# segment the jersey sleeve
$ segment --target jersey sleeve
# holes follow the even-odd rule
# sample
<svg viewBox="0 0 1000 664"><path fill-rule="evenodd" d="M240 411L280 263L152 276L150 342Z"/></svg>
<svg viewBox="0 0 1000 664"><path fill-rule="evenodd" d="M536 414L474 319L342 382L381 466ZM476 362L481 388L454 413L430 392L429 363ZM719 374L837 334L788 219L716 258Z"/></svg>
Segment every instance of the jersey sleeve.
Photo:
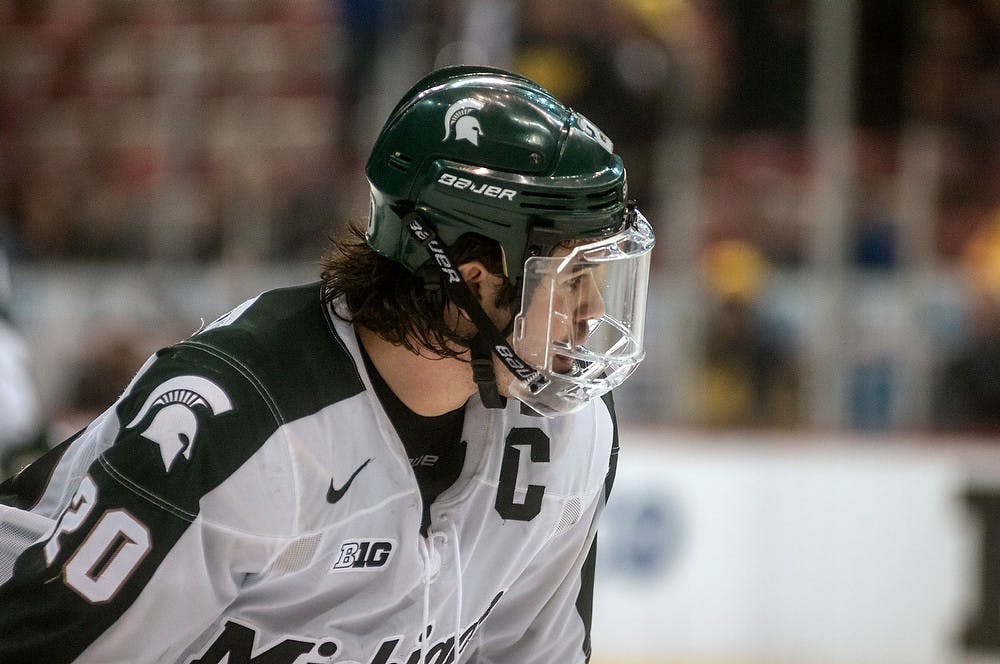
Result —
<svg viewBox="0 0 1000 664"><path fill-rule="evenodd" d="M590 661L591 648L590 635L597 547L597 527L613 485L616 470L619 447L613 404L609 393L604 401L611 417L612 437L611 451L603 486L588 506L582 518L571 528L553 537L528 569L510 588L484 624L479 647L471 659L472 664L499 664L507 662L542 664L553 662L581 664Z"/></svg>
<svg viewBox="0 0 1000 664"><path fill-rule="evenodd" d="M227 482L278 429L264 394L238 367L220 357L184 345L164 350L149 361L118 402L75 438L0 488L0 662L155 661L166 648L179 641L194 640L234 598L245 575L260 571L270 560L281 533L257 532L239 527L240 498L213 503L233 506L230 513L217 507L211 516L201 510L204 496L227 492Z"/></svg>

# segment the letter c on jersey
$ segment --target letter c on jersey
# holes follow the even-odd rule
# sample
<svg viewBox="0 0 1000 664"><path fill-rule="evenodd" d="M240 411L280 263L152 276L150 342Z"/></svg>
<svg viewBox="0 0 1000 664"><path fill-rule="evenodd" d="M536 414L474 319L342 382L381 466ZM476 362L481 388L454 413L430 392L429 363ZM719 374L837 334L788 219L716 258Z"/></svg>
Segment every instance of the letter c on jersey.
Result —
<svg viewBox="0 0 1000 664"><path fill-rule="evenodd" d="M528 485L523 502L515 501L516 486L520 463L520 453L518 446L529 446L531 463L547 463L550 459L550 442L548 436L539 428L513 428L506 438L504 454L495 504L495 509L505 519L524 521L530 521L540 514L545 487L541 485Z"/></svg>

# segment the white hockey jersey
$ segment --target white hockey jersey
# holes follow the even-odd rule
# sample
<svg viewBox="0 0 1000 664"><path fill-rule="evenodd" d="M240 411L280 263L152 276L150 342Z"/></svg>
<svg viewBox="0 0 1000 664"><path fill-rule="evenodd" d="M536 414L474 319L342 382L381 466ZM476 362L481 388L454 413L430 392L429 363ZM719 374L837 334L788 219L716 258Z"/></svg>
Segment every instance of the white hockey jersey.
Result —
<svg viewBox="0 0 1000 664"><path fill-rule="evenodd" d="M205 664L440 664L451 663L572 664L588 660L595 528L612 483L618 437L610 399L598 400L573 416L551 419L526 414L514 399L502 410L484 409L476 396L467 404L463 438L468 447L461 477L434 502L428 536L421 536L421 497L405 450L371 389L352 328L321 301L319 284L267 292L233 310L198 334L151 357L117 403L71 440L0 487L0 662L193 662Z"/></svg>

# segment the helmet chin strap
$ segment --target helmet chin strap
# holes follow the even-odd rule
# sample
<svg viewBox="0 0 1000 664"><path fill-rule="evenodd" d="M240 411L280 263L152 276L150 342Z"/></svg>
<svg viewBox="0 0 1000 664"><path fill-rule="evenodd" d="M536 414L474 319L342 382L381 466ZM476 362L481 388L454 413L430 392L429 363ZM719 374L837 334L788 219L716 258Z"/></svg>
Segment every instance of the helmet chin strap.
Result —
<svg viewBox="0 0 1000 664"><path fill-rule="evenodd" d="M416 212L411 211L401 219L410 234L425 247L444 278L445 287L451 297L468 315L479 332L470 341L473 374L482 402L488 408L503 408L506 404L505 398L499 394L491 356L496 356L514 376L525 382L530 391L536 394L549 384L549 379L536 370L518 356L508 343L505 334L499 330L486 313L446 253L446 248L431 225L425 223Z"/></svg>
<svg viewBox="0 0 1000 664"><path fill-rule="evenodd" d="M477 386L482 403L487 408L501 409L506 407L506 398L500 394L493 367L491 347L488 340L482 333L478 333L470 340L471 363L473 374L473 379Z"/></svg>

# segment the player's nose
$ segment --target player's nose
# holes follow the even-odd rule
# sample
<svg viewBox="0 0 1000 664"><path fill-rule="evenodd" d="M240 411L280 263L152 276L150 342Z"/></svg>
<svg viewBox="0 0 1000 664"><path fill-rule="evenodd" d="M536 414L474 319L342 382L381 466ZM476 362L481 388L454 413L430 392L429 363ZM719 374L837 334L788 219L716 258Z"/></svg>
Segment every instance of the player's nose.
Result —
<svg viewBox="0 0 1000 664"><path fill-rule="evenodd" d="M593 276L587 276L583 281L578 296L575 318L578 323L586 323L587 321L600 319L606 313L603 298L597 283Z"/></svg>

